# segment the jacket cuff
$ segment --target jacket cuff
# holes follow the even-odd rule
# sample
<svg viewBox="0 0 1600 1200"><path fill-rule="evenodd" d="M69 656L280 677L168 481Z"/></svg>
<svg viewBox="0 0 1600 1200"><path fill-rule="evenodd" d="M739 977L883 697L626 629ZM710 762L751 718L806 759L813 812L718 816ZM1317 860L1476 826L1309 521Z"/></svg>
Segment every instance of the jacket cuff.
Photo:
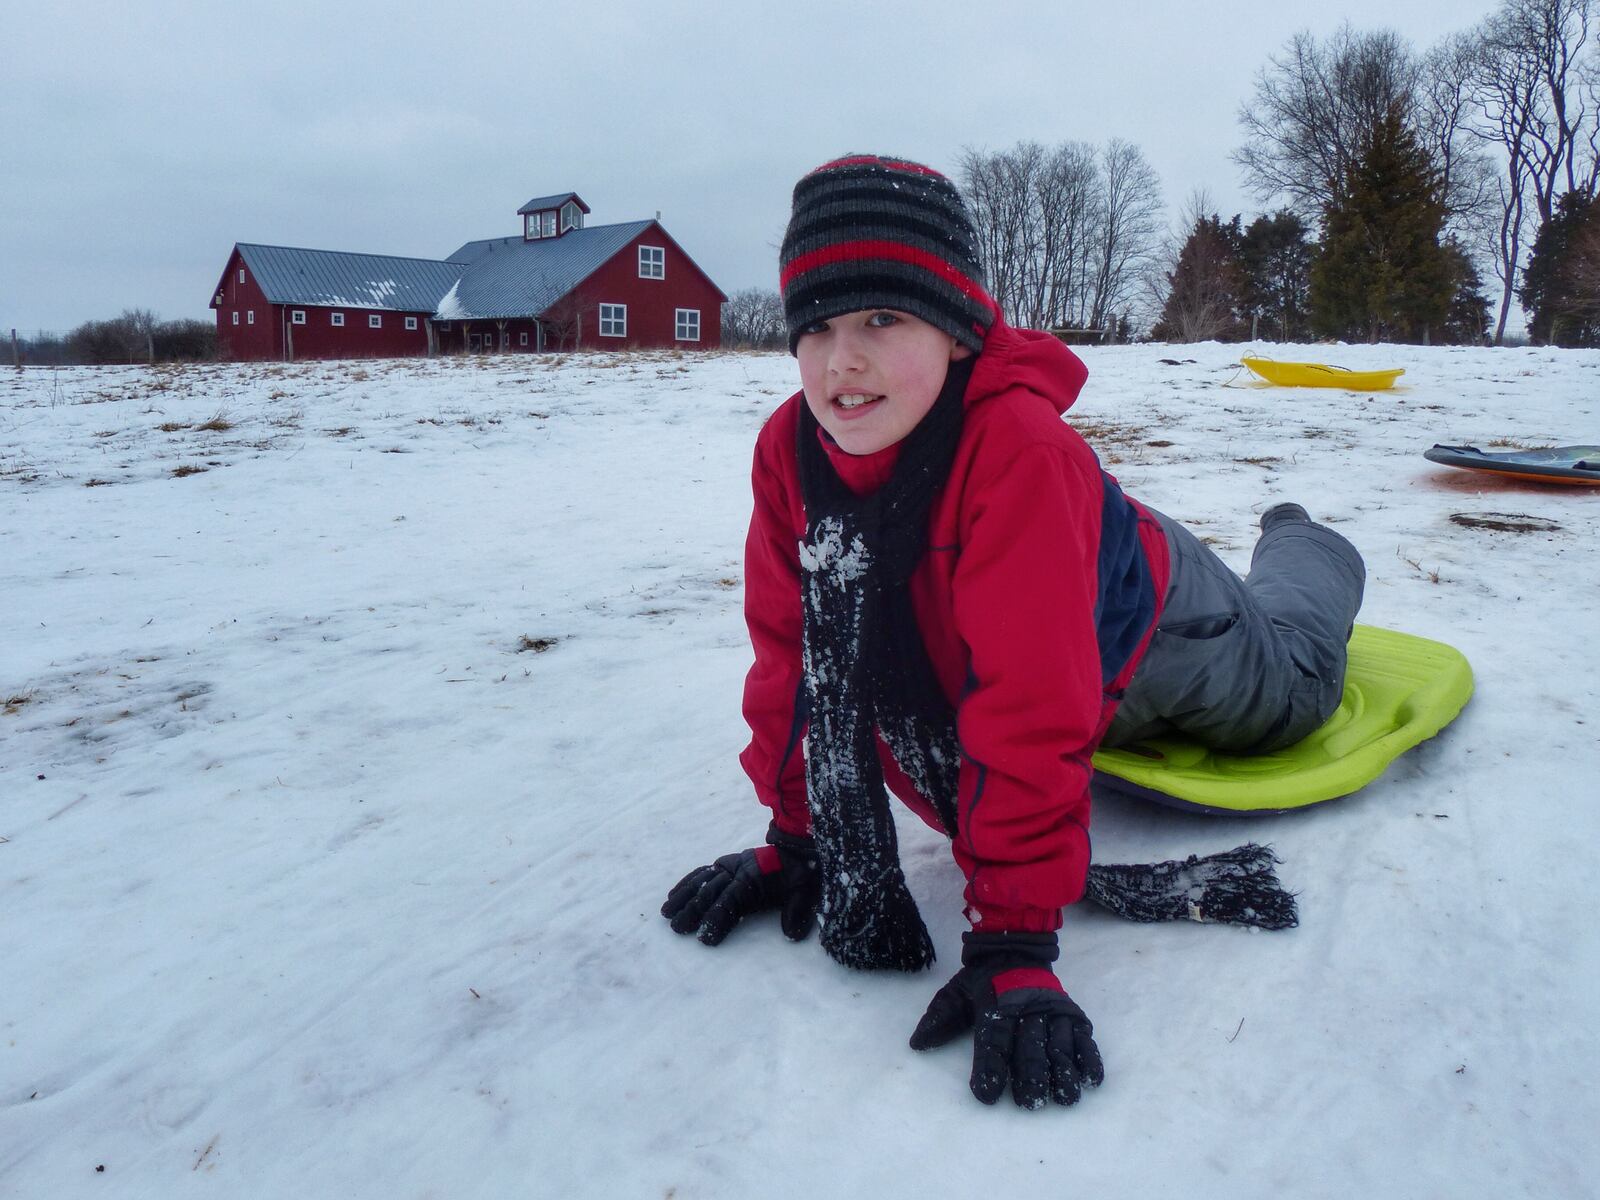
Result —
<svg viewBox="0 0 1600 1200"><path fill-rule="evenodd" d="M769 824L765 839L768 845L778 848L806 854L815 854L815 844L809 830L798 832L785 829L775 817Z"/></svg>
<svg viewBox="0 0 1600 1200"><path fill-rule="evenodd" d="M975 933L1025 932L1045 933L1059 931L1063 922L1062 909L1006 908L990 905L969 904L965 913Z"/></svg>

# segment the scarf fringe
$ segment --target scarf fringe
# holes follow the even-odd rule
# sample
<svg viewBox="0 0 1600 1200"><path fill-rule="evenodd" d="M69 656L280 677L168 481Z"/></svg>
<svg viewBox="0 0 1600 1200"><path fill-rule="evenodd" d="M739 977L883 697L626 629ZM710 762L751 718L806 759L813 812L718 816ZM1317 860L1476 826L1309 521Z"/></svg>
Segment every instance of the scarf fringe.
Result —
<svg viewBox="0 0 1600 1200"><path fill-rule="evenodd" d="M1156 922L1186 919L1204 923L1220 923L1272 930L1294 928L1299 924L1294 895L1282 887L1273 868L1281 861L1270 848L1250 843L1222 853L1145 865L1090 865L1084 897L1123 918L1139 922Z"/></svg>
<svg viewBox="0 0 1600 1200"><path fill-rule="evenodd" d="M827 953L841 965L854 969L893 969L912 973L929 967L935 959L933 944L900 869L896 866L887 871L878 886L870 889L852 889L839 912L819 912L821 922L820 941ZM824 896L825 909L831 897Z"/></svg>

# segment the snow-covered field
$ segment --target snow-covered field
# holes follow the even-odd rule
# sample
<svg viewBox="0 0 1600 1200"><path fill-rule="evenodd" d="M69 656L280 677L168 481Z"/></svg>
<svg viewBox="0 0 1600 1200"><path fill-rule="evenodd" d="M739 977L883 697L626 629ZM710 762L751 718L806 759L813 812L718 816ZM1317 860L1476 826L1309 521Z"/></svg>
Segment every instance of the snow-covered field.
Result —
<svg viewBox="0 0 1600 1200"><path fill-rule="evenodd" d="M742 775L740 564L753 436L798 378L786 356L653 355L9 372L0 376L0 1189L4 1197L828 1197L832 1196L1579 1197L1599 1188L1600 934L1597 929L1600 491L1498 483L1424 462L1432 442L1550 444L1600 441L1600 354L1538 350L1262 347L1268 354L1408 369L1401 389L1375 396L1255 387L1236 366L1239 346L1091 348L1091 382L1073 417L1130 492L1195 525L1243 570L1262 506L1292 497L1351 536L1370 561L1365 620L1455 643L1474 663L1478 692L1460 720L1359 794L1294 816L1214 820L1107 798L1096 807L1095 853L1107 861L1152 860L1270 840L1302 905L1298 931L1132 925L1084 908L1068 912L1061 976L1096 1024L1108 1081L1074 1110L984 1109L968 1095L966 1048L913 1054L905 1038L959 956L959 877L941 841L914 820L902 827L907 870L942 955L928 976L855 976L760 919L714 951L669 932L656 909L688 868L759 839L766 823Z"/></svg>

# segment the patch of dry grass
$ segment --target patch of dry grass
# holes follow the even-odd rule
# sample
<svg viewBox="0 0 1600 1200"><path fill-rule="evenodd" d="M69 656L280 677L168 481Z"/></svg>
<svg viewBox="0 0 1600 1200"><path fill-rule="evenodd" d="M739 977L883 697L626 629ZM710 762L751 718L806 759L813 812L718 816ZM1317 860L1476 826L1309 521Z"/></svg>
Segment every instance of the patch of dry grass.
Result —
<svg viewBox="0 0 1600 1200"><path fill-rule="evenodd" d="M1465 528L1518 533L1556 532L1562 529L1561 524L1548 519L1520 513L1481 512L1477 513L1453 513L1449 518L1452 523Z"/></svg>

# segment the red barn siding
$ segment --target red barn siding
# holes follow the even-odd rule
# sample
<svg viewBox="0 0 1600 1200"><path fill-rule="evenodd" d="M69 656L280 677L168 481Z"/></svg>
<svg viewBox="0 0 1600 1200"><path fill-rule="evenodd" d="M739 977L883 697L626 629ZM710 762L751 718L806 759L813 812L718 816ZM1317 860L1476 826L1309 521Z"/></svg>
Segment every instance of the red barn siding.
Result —
<svg viewBox="0 0 1600 1200"><path fill-rule="evenodd" d="M584 348L660 347L690 349L716 349L720 344L720 311L723 295L661 227L652 225L587 278L577 290L583 301L582 344ZM621 338L599 336L599 305L603 303L627 305L627 335ZM664 279L640 278L638 268L639 245L660 246L664 251ZM699 309L701 335L697 342L679 342L675 337L675 309Z"/></svg>
<svg viewBox="0 0 1600 1200"><path fill-rule="evenodd" d="M282 358L282 345L276 326L276 314L238 252L234 250L213 301L217 310L218 354L223 359L253 360Z"/></svg>
<svg viewBox="0 0 1600 1200"><path fill-rule="evenodd" d="M367 357L401 357L426 355L428 351L427 325L432 313L358 308L318 307L303 305L282 305L275 308L275 319L281 322L280 329L288 336L294 360ZM306 315L306 325L293 325L291 314L302 310ZM416 317L418 329L409 331L404 328L407 316ZM333 313L343 313L345 324L341 327L332 324ZM370 328L369 317L377 315L382 323L379 329Z"/></svg>

